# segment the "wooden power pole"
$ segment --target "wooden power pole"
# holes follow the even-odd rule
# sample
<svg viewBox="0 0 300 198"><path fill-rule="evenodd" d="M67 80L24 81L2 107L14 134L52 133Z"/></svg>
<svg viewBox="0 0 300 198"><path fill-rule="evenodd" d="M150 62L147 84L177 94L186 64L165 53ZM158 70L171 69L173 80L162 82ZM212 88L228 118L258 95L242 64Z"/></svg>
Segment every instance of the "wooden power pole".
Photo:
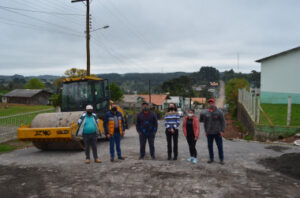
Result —
<svg viewBox="0 0 300 198"><path fill-rule="evenodd" d="M152 101L151 100L151 80L149 80L149 102L150 106Z"/></svg>
<svg viewBox="0 0 300 198"><path fill-rule="evenodd" d="M90 74L90 0L73 0L70 2L74 3L79 2L83 2L85 1L86 3L86 8L87 6L86 11L86 45L87 61L87 67L86 72L87 70L87 76L91 75Z"/></svg>

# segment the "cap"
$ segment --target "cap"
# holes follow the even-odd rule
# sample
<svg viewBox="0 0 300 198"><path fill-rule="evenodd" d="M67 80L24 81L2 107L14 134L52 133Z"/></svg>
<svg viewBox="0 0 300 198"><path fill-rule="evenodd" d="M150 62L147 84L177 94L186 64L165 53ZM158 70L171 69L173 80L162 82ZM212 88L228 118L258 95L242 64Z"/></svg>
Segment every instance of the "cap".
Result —
<svg viewBox="0 0 300 198"><path fill-rule="evenodd" d="M86 108L86 110L93 110L93 106L91 105L87 105Z"/></svg>
<svg viewBox="0 0 300 198"><path fill-rule="evenodd" d="M215 103L215 100L214 99L210 99L209 98L208 103L212 103L210 102Z"/></svg>

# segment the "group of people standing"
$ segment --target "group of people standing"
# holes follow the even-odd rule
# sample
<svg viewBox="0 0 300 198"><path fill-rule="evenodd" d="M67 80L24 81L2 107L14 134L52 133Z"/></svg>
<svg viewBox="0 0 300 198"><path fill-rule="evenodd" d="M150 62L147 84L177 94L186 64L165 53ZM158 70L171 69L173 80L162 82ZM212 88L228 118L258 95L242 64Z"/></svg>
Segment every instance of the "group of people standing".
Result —
<svg viewBox="0 0 300 198"><path fill-rule="evenodd" d="M200 120L195 115L195 111L190 109L183 121L182 128L185 137L189 146L190 156L187 160L195 164L198 162L196 145L200 132L200 126L199 121L203 122L206 135L209 153L209 158L208 163L214 162L213 141L215 140L219 153L220 164L224 164L224 158L222 137L225 130L225 121L223 113L217 108L213 99L209 99L208 102L208 109L204 111L200 114ZM145 102L142 105L142 111L137 115L136 124L136 129L139 135L140 147L140 160L144 159L146 143L148 142L149 145L150 155L153 160L155 159L155 149L154 142L158 127L158 122L155 114L149 109L149 104ZM103 124L106 136L110 141L110 152L111 162L113 162L115 158L115 147L116 145L117 155L119 160L123 160L125 159L122 155L120 143L121 139L125 132L124 121L122 114L117 109L117 104L112 104L111 109L105 114ZM90 104L86 108L87 112L82 115L78 122L79 126L77 135L82 135L86 149L86 163L90 163L90 147L92 148L94 160L97 164L101 162L98 157L96 144L97 136L100 132L98 126L98 121L95 114L92 113L93 108ZM180 116L177 111L177 108L175 104L170 104L165 115L165 131L167 142L167 152L168 160L177 160L178 156L178 141L180 121Z"/></svg>

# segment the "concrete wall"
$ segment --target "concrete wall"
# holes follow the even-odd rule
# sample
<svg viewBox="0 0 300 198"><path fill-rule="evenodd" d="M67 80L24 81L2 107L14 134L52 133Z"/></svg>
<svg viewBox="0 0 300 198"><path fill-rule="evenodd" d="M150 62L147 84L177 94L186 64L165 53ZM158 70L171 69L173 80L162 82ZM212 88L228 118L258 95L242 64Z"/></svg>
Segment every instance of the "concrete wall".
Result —
<svg viewBox="0 0 300 198"><path fill-rule="evenodd" d="M237 114L237 118L240 123L245 127L249 134L250 134L254 135L255 133L255 124L244 107L242 104L238 103Z"/></svg>
<svg viewBox="0 0 300 198"><path fill-rule="evenodd" d="M287 96L292 96L293 104L300 104L300 76L299 78L300 70L300 50L296 50L298 51L291 52L280 56L265 60L261 64L261 102L264 103L287 104Z"/></svg>

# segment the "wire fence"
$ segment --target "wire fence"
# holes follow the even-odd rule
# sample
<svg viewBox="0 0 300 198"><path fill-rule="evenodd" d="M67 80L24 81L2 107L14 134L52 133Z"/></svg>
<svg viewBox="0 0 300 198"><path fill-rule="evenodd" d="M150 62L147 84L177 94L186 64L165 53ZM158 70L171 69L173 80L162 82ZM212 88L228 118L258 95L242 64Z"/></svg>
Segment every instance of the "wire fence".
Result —
<svg viewBox="0 0 300 198"><path fill-rule="evenodd" d="M287 104L273 104L269 103L265 104L261 104L260 97L257 91L255 90L254 89L251 93L245 89L239 89L238 92L238 102L244 106L254 123L259 124L266 124L272 126L276 125L285 126L299 126L300 124L297 119L295 115L297 115L296 112L292 115L292 101L291 97L288 97L284 99L287 100ZM295 106L294 107L294 111L296 111L300 109Z"/></svg>
<svg viewBox="0 0 300 198"><path fill-rule="evenodd" d="M0 116L0 143L15 139L17 138L17 129L22 125L30 125L35 116L41 113L54 112L55 112L55 109L53 108L49 108L47 109L29 112L18 114L11 115L5 116Z"/></svg>
<svg viewBox="0 0 300 198"><path fill-rule="evenodd" d="M245 89L239 89L238 92L238 102L242 104L247 111L252 120L256 123L259 123L260 119L260 100L259 95L258 97L255 90L252 94L252 92L249 92Z"/></svg>

